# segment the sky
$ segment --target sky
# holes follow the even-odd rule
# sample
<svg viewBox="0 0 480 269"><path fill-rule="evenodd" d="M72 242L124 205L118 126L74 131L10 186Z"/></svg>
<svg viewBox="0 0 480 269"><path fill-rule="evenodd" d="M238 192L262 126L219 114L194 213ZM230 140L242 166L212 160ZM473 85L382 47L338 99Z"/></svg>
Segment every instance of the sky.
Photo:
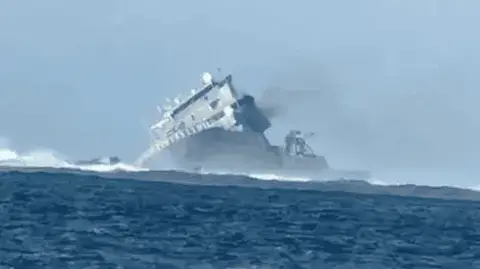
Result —
<svg viewBox="0 0 480 269"><path fill-rule="evenodd" d="M134 160L148 144L147 126L158 117L155 106L170 97L199 86L202 72L221 70L222 74L231 73L238 88L260 97L267 88L276 88L275 103L290 103L287 114L274 119L269 135L274 142L281 142L283 134L291 128L317 132L311 143L317 153L326 155L332 165L339 168L364 168L374 170L384 181L430 184L480 185L478 176L480 123L477 105L480 95L480 39L476 27L480 22L480 2L472 0L450 1L377 0L353 1L302 0L296 1L242 1L184 0L170 1L136 0L73 1L50 0L31 2L0 0L0 135L20 150L36 147L52 148L74 159L117 154L127 160Z"/></svg>

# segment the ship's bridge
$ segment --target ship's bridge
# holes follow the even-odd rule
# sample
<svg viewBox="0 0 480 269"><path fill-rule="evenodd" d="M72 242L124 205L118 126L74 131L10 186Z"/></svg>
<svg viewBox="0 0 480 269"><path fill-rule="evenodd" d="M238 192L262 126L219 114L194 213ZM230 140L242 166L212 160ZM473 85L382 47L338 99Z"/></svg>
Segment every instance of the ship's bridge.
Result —
<svg viewBox="0 0 480 269"><path fill-rule="evenodd" d="M221 128L231 131L249 131L261 133L268 129L271 125L270 121L266 118L256 106L253 97L248 95L242 95L238 93L232 83L232 76L230 75L219 81L215 81L210 73L206 72L202 77L203 87L199 89L193 89L186 98L176 97L173 101L167 100L167 104L159 108L162 114L162 119L150 127L154 137L151 147L137 160L136 164L140 165L158 151L166 148L178 141L194 135L207 129L216 128Z"/></svg>

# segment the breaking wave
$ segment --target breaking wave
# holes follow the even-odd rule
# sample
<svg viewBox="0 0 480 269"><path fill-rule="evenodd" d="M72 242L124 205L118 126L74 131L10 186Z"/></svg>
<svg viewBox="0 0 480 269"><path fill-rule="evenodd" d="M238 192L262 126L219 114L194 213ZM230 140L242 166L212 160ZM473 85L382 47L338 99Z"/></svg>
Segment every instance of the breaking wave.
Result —
<svg viewBox="0 0 480 269"><path fill-rule="evenodd" d="M85 171L102 172L125 171L131 172L140 171L149 171L149 169L137 167L131 164L121 162L117 164L102 164L80 165L76 165L68 161L65 156L52 149L38 149L21 153L7 146L0 144L0 166L18 167L57 168L76 169ZM272 174L251 174L245 173L240 176L246 176L262 180L293 181L300 181L305 182L311 180L307 178L300 178L288 177ZM210 172L203 174L229 175L233 175L232 173L224 172ZM1 140L6 141L6 138Z"/></svg>
<svg viewBox="0 0 480 269"><path fill-rule="evenodd" d="M81 170L98 172L127 171L143 171L148 170L131 165L125 163L109 164L100 164L76 165L69 161L62 155L53 150L47 149L40 149L29 151L22 153L7 147L0 147L0 166L17 167L35 167L76 169Z"/></svg>
<svg viewBox="0 0 480 269"><path fill-rule="evenodd" d="M339 179L327 181L320 181L308 178L288 177L275 174L256 174L246 173L238 174L226 172L203 172L195 173L183 172L177 169L159 170L153 170L137 167L131 164L122 162L114 164L95 164L77 165L68 158L54 150L42 148L23 152L17 151L10 146L5 144L6 139L0 139L0 169L0 175L24 173L38 173L56 175L65 173L116 179L132 179L201 185L230 185L251 187L272 188L302 189L328 191L337 191L361 193L408 196L454 199L480 200L480 187L462 188L451 186L426 186L411 184L389 184L375 178L371 178L367 181L363 180L345 180Z"/></svg>
<svg viewBox="0 0 480 269"><path fill-rule="evenodd" d="M307 182L313 180L309 178L295 177L289 177L275 174L271 173L234 173L230 172L214 171L216 172L211 171L205 172L205 171L200 173L207 175L220 175L229 176L227 175L236 176L245 176L261 180L265 180L269 181L273 180L278 181L286 181L303 182Z"/></svg>
<svg viewBox="0 0 480 269"><path fill-rule="evenodd" d="M140 171L150 171L149 169L137 167L131 164L121 162L117 164L103 164L77 165L73 164L60 154L53 150L47 149L29 151L25 153L20 153L10 148L6 147L7 148L0 148L0 166L20 167L57 168L76 169L85 171L102 172L125 171L131 172ZM226 176L231 175L246 176L261 180L292 181L306 182L312 180L308 178L289 177L273 174L248 174L250 173L235 174L227 172L203 172L204 175L222 175Z"/></svg>
<svg viewBox="0 0 480 269"><path fill-rule="evenodd" d="M69 161L67 157L57 151L50 149L38 149L21 153L11 148L8 144L8 140L4 138L0 138L0 166L20 167L55 168L75 169L84 171L101 172L127 171L130 172L150 171L149 169L138 167L132 164L121 162L117 164L102 164L80 165L76 165ZM275 174L253 174L247 173L237 174L226 172L219 172L202 172L202 174L209 175L222 175L226 176L230 175L239 176L245 176L261 180L266 180L303 182L307 182L311 180L310 178L288 177Z"/></svg>

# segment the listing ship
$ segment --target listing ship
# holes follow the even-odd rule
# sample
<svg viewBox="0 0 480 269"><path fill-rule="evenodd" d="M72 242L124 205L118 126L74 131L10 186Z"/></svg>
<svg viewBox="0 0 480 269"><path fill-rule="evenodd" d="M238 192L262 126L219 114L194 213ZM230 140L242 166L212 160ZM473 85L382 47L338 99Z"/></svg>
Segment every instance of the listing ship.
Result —
<svg viewBox="0 0 480 269"><path fill-rule="evenodd" d="M265 135L265 131L269 129L272 125L270 120L257 105L252 95L239 93L235 88L232 82L232 75L228 75L220 80L214 80L210 73L205 72L202 77L203 87L191 90L186 98L176 98L158 109L162 115L160 120L151 126L152 140L150 146L136 161L135 165L142 166L157 154L167 151L181 169L189 171L198 171L235 173L244 174L274 174L279 176L308 178L312 180L355 179L364 180L371 176L368 171L359 171L337 170L330 167L324 156L316 155L306 141L313 133L303 134L297 130L292 130L285 137L283 146L272 145Z"/></svg>

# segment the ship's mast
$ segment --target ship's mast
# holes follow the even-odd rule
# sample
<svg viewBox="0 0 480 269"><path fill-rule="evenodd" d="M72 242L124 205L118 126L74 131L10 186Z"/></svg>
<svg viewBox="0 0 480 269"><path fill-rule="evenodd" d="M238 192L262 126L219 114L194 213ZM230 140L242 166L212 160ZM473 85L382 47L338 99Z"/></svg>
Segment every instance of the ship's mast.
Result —
<svg viewBox="0 0 480 269"><path fill-rule="evenodd" d="M306 139L311 137L315 134L311 132L303 135L300 131L296 130L292 130L286 135L285 140L285 152L287 155L296 156L300 156L315 155L313 151L310 146L306 143Z"/></svg>

